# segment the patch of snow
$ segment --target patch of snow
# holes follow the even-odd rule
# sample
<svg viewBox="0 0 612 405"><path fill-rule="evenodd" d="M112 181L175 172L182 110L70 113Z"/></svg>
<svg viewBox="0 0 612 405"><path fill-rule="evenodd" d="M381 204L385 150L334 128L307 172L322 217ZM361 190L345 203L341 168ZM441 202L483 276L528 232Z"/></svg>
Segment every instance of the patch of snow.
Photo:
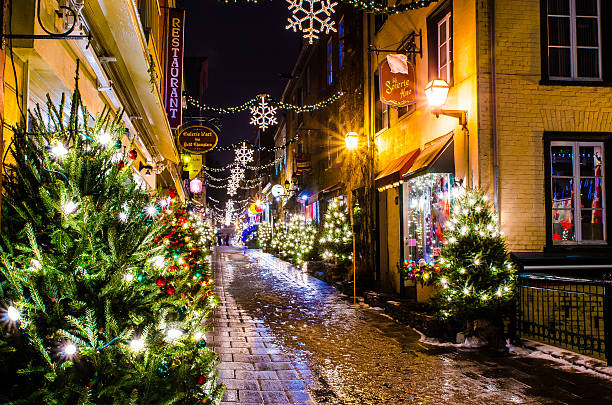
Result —
<svg viewBox="0 0 612 405"><path fill-rule="evenodd" d="M524 340L524 345L519 347L511 344L508 340L506 346L511 354L522 357L541 359L553 362L561 369L586 373L607 380L612 381L612 367L606 366L605 362L556 347L528 340Z"/></svg>

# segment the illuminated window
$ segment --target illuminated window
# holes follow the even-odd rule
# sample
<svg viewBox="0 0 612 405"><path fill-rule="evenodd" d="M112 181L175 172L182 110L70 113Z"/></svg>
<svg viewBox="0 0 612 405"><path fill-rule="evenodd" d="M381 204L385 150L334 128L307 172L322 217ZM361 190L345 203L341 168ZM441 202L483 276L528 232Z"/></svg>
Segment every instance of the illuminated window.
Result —
<svg viewBox="0 0 612 405"><path fill-rule="evenodd" d="M552 141L550 145L550 208L552 231L552 241L554 245L585 243L601 243L606 241L605 216L605 199L604 146L602 142L580 142Z"/></svg>

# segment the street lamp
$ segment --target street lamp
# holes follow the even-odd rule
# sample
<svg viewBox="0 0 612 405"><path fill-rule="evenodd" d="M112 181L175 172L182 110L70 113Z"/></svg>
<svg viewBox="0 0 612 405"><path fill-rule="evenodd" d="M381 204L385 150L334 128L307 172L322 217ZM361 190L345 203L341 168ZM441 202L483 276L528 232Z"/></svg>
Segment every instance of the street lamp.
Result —
<svg viewBox="0 0 612 405"><path fill-rule="evenodd" d="M446 102L450 87L446 81L439 79L435 79L428 83L424 90L426 96L429 104L433 107L432 112L437 118L441 115L449 116L457 118L459 120L459 124L465 129L467 128L467 110L459 110L443 109L441 108Z"/></svg>
<svg viewBox="0 0 612 405"><path fill-rule="evenodd" d="M351 225L352 241L352 246L353 250L352 255L353 279L353 299L354 301L353 306L357 307L356 298L356 248L354 226L354 222L352 206L351 208L349 203L348 206ZM352 152L356 150L359 145L359 137L358 133L354 132L348 132L345 136L345 144L348 151Z"/></svg>
<svg viewBox="0 0 612 405"><path fill-rule="evenodd" d="M350 151L354 150L358 147L359 143L359 137L358 133L354 132L348 132L345 136L345 143L347 150L351 150Z"/></svg>
<svg viewBox="0 0 612 405"><path fill-rule="evenodd" d="M441 108L446 102L450 87L446 81L439 79L435 79L428 83L424 90L428 102L432 108L432 112L437 118L441 115L457 118L465 134L466 162L466 175L468 186L469 188L471 185L471 176L469 151L469 130L467 126L467 110L443 109Z"/></svg>

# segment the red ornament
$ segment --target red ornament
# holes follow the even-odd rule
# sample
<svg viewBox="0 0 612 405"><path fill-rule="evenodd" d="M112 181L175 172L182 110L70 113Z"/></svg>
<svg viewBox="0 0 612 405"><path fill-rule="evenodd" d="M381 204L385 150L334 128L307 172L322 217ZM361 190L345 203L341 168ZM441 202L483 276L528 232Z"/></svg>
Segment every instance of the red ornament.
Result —
<svg viewBox="0 0 612 405"><path fill-rule="evenodd" d="M168 194L171 199L174 199L176 196L176 190L172 189L169 189Z"/></svg>
<svg viewBox="0 0 612 405"><path fill-rule="evenodd" d="M133 149L128 152L128 157L133 160L136 159L138 154L137 153L136 149Z"/></svg>
<svg viewBox="0 0 612 405"><path fill-rule="evenodd" d="M205 384L207 380L206 376L202 375L199 375L197 379L197 383L200 385L201 385Z"/></svg>
<svg viewBox="0 0 612 405"><path fill-rule="evenodd" d="M166 280L163 276L159 276L156 280L156 282L157 286L162 287L164 287L166 284Z"/></svg>
<svg viewBox="0 0 612 405"><path fill-rule="evenodd" d="M166 286L166 292L168 295L172 295L176 292L176 288L171 284L168 284L167 288Z"/></svg>
<svg viewBox="0 0 612 405"><path fill-rule="evenodd" d="M124 160L119 160L121 161L118 161L116 165L117 165L117 169L120 170L124 168L125 164L123 161Z"/></svg>
<svg viewBox="0 0 612 405"><path fill-rule="evenodd" d="M178 271L178 267L175 265L173 265L169 267L169 270L172 271Z"/></svg>

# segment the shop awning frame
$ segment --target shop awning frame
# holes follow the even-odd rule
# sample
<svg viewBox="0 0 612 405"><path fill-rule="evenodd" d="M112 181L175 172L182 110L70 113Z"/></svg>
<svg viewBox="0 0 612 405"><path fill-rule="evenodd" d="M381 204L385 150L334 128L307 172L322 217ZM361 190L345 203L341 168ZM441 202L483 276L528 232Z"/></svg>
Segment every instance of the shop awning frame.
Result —
<svg viewBox="0 0 612 405"><path fill-rule="evenodd" d="M454 140L453 133L437 138L425 146L417 158L413 161L412 165L405 173L402 177L404 181L420 176L427 173L455 173L454 154Z"/></svg>
<svg viewBox="0 0 612 405"><path fill-rule="evenodd" d="M399 184L403 176L413 164L413 163L420 154L420 149L416 149L397 158L388 163L375 179L375 186L380 192L384 188Z"/></svg>

